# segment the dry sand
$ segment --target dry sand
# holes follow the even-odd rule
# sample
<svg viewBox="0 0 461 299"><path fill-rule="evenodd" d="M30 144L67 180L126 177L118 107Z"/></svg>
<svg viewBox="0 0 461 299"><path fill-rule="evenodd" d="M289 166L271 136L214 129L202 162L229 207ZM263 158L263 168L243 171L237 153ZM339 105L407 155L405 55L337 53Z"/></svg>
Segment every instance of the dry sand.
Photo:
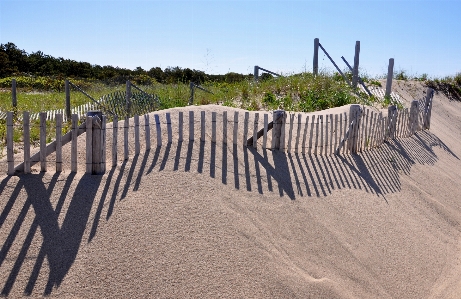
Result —
<svg viewBox="0 0 461 299"><path fill-rule="evenodd" d="M378 149L351 156L337 157L313 156L233 147L232 143L188 142L167 144L121 162L102 176L84 175L84 164L75 175L65 167L62 173L49 172L0 178L0 288L2 294L14 298L23 296L61 298L461 298L461 293L461 103L448 101L442 94L436 94L433 104L431 130L417 133L414 137L392 141ZM422 87L417 83L411 84L411 91L401 83L393 86L406 100L424 96ZM221 106L194 107L198 118L200 110L223 111Z"/></svg>

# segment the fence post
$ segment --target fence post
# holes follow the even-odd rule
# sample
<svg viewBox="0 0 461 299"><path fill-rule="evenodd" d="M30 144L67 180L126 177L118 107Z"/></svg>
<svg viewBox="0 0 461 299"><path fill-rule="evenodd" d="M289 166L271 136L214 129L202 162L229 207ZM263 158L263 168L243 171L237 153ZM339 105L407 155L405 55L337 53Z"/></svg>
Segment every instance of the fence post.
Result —
<svg viewBox="0 0 461 299"><path fill-rule="evenodd" d="M318 58L319 42L319 38L315 38L314 41L314 49L313 66L313 74L316 75L318 74Z"/></svg>
<svg viewBox="0 0 461 299"><path fill-rule="evenodd" d="M93 174L103 174L105 170L105 130L104 117L101 111L88 111L87 114L86 128L87 138L87 168L86 172ZM90 144L88 147L88 142Z"/></svg>
<svg viewBox="0 0 461 299"><path fill-rule="evenodd" d="M354 89L357 88L358 78L359 60L360 46L360 41L356 41L355 50L354 62L353 71L352 86Z"/></svg>
<svg viewBox="0 0 461 299"><path fill-rule="evenodd" d="M418 111L419 109L417 100L415 100L411 102L410 115L409 126L410 124L410 135L412 135L418 130L419 124Z"/></svg>
<svg viewBox="0 0 461 299"><path fill-rule="evenodd" d="M354 122L350 128L349 135L350 141L349 145L349 149L351 153L357 153L357 140L358 142L357 134L359 127L359 122L361 110L360 105L355 104L350 106L349 119L350 123Z"/></svg>
<svg viewBox="0 0 461 299"><path fill-rule="evenodd" d="M70 91L69 80L66 79L65 82L65 95L66 115L65 115L68 122L71 120L71 114L70 97Z"/></svg>
<svg viewBox="0 0 461 299"><path fill-rule="evenodd" d="M13 139L13 112L7 112L7 151L8 171L8 175L13 175L14 173L14 160Z"/></svg>
<svg viewBox="0 0 461 299"><path fill-rule="evenodd" d="M129 125L129 121L131 110L131 84L129 80L127 80L126 83L126 112L124 124L124 160L128 160L129 156L128 137Z"/></svg>
<svg viewBox="0 0 461 299"><path fill-rule="evenodd" d="M191 81L189 85L190 89L190 92L189 105L193 105L194 97L194 91L195 89L193 81L192 83Z"/></svg>
<svg viewBox="0 0 461 299"><path fill-rule="evenodd" d="M391 93L392 84L393 76L394 59L390 57L389 61L387 78L386 85L385 97L389 97Z"/></svg>
<svg viewBox="0 0 461 299"><path fill-rule="evenodd" d="M397 106L393 105L388 107L388 127L387 138L390 139L394 139L395 137L396 128L397 114L398 113Z"/></svg>
<svg viewBox="0 0 461 299"><path fill-rule="evenodd" d="M46 158L46 121L47 113L45 112L41 112L40 115L40 154L41 172L45 172L47 171Z"/></svg>
<svg viewBox="0 0 461 299"><path fill-rule="evenodd" d="M427 88L426 95L425 105L424 116L424 129L430 129L430 122L431 116L432 102L434 90L431 88Z"/></svg>
<svg viewBox="0 0 461 299"><path fill-rule="evenodd" d="M254 68L254 81L258 81L259 79L259 66L255 65Z"/></svg>
<svg viewBox="0 0 461 299"><path fill-rule="evenodd" d="M61 172L62 170L62 117L63 119L62 114L57 114L55 115L56 123L56 163L55 168L56 166L56 172Z"/></svg>
<svg viewBox="0 0 461 299"><path fill-rule="evenodd" d="M273 112L273 133L272 148L275 149L280 150L282 133L283 122L285 118L285 111L283 110L277 110Z"/></svg>
<svg viewBox="0 0 461 299"><path fill-rule="evenodd" d="M72 124L71 122L72 133L71 150L71 172L77 172L77 146L78 126L78 115L74 113L71 117Z"/></svg>
<svg viewBox="0 0 461 299"><path fill-rule="evenodd" d="M16 80L14 79L12 79L12 104L13 108L16 108L17 106L17 101L16 84Z"/></svg>
<svg viewBox="0 0 461 299"><path fill-rule="evenodd" d="M30 116L29 112L25 111L23 113L23 125L24 131L23 135L24 143L24 173L26 174L30 173Z"/></svg>

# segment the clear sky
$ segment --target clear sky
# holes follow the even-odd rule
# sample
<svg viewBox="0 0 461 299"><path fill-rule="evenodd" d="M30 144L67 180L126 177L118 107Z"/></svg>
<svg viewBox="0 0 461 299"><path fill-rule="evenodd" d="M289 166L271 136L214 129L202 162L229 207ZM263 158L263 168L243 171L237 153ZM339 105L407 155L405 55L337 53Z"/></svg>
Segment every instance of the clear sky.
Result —
<svg viewBox="0 0 461 299"><path fill-rule="evenodd" d="M204 1L149 0L141 1L100 1L70 0L52 1L0 0L0 43L12 42L28 53L40 51L52 56L103 65L109 65L132 69L139 66L147 70L157 66L163 68L176 66L200 70L214 74L224 74L228 72L252 73L255 64L275 72L296 73L306 70L312 71L313 50L314 38L319 38L321 43L342 69L346 67L341 59L342 55L353 65L355 42L361 42L360 63L361 71L372 76L386 74L389 57L395 59L395 70L403 70L412 75L427 73L430 77L441 77L461 72L461 1L419 1L415 0L387 1L350 1L346 0L326 1L247 1L226 0ZM333 71L333 66L320 51L320 67Z"/></svg>

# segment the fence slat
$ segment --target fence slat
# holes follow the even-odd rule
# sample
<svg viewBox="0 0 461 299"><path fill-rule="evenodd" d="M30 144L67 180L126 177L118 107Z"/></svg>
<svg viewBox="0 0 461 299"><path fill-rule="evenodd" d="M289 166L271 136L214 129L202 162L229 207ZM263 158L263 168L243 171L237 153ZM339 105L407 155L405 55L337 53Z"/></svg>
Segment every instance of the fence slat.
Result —
<svg viewBox="0 0 461 299"><path fill-rule="evenodd" d="M253 148L257 148L257 141L258 137L257 135L258 131L259 117L259 113L255 113L254 121L253 132L253 145L252 143Z"/></svg>
<svg viewBox="0 0 461 299"><path fill-rule="evenodd" d="M171 117L170 113L166 113L167 132L168 138L168 143L172 143L172 128Z"/></svg>
<svg viewBox="0 0 461 299"><path fill-rule="evenodd" d="M201 111L201 136L200 141L204 142L205 140L205 111Z"/></svg>
<svg viewBox="0 0 461 299"><path fill-rule="evenodd" d="M248 127L249 116L249 112L245 112L244 117L244 124L243 141L243 145L246 146L247 146Z"/></svg>
<svg viewBox="0 0 461 299"><path fill-rule="evenodd" d="M129 147L128 142L129 124L129 119L127 116L124 121L124 160L128 160L129 156Z"/></svg>
<svg viewBox="0 0 461 299"><path fill-rule="evenodd" d="M288 140L288 144L287 151L290 152L291 152L292 144L292 135L294 123L294 114L290 114L289 120L290 119L289 133Z"/></svg>
<svg viewBox="0 0 461 299"><path fill-rule="evenodd" d="M160 122L159 115L155 114L154 117L156 125L157 143L157 147L161 147L162 145L162 140L161 127Z"/></svg>
<svg viewBox="0 0 461 299"><path fill-rule="evenodd" d="M72 128L71 149L71 172L77 172L77 146L78 126L78 117L80 117L76 114L72 114L71 117L72 125L71 123Z"/></svg>
<svg viewBox="0 0 461 299"><path fill-rule="evenodd" d="M41 169L42 173L47 171L46 158L46 124L47 114L46 112L42 112L41 114L40 112L40 157Z"/></svg>
<svg viewBox="0 0 461 299"><path fill-rule="evenodd" d="M268 114L264 114L264 124L263 143L262 148L265 149L266 149L267 143L268 124Z"/></svg>
<svg viewBox="0 0 461 299"><path fill-rule="evenodd" d="M315 138L315 142L314 155L317 155L318 149L319 133L319 125L321 117L320 114L317 118L315 129L316 131Z"/></svg>
<svg viewBox="0 0 461 299"><path fill-rule="evenodd" d="M112 167L115 167L117 164L117 149L118 131L118 117L116 114L113 119L113 128L112 147Z"/></svg>
<svg viewBox="0 0 461 299"><path fill-rule="evenodd" d="M285 126L286 128L286 121L287 115L284 111L282 119L281 131L280 140L280 149L283 153L285 150L286 132Z"/></svg>
<svg viewBox="0 0 461 299"><path fill-rule="evenodd" d="M237 144L238 130L238 120L239 112L235 111L234 113L234 117L233 134L233 144Z"/></svg>
<svg viewBox="0 0 461 299"><path fill-rule="evenodd" d="M189 111L189 140L192 141L194 140L194 113L193 111Z"/></svg>
<svg viewBox="0 0 461 299"><path fill-rule="evenodd" d="M61 114L57 114L55 115L56 123L56 172L61 172L62 170L62 123L63 115Z"/></svg>
<svg viewBox="0 0 461 299"><path fill-rule="evenodd" d="M330 121L330 134L329 139L330 137L330 141L329 145L330 143L329 154L331 155L333 151L333 137L334 133L333 122L333 114L331 114L329 115Z"/></svg>
<svg viewBox="0 0 461 299"><path fill-rule="evenodd" d="M337 148L338 140L338 114L335 114L334 119L335 126L334 128L335 134L334 141L335 139L334 144L333 150L335 150L331 152L331 155L335 154L336 148Z"/></svg>
<svg viewBox="0 0 461 299"><path fill-rule="evenodd" d="M296 137L295 146L295 153L298 153L299 143L299 141L301 133L301 126L302 118L301 114L298 114L298 121Z"/></svg>
<svg viewBox="0 0 461 299"><path fill-rule="evenodd" d="M181 111L180 110L178 118L179 116L178 133L178 142L183 142L183 121L184 123L183 116L183 112Z"/></svg>
<svg viewBox="0 0 461 299"><path fill-rule="evenodd" d="M216 122L217 114L216 112L212 112L212 135L211 140L212 138L211 142L216 143Z"/></svg>
<svg viewBox="0 0 461 299"><path fill-rule="evenodd" d="M91 116L87 116L86 121L86 173L91 175L92 171L92 137L93 117Z"/></svg>
<svg viewBox="0 0 461 299"><path fill-rule="evenodd" d="M145 135L146 151L149 151L151 148L150 131L150 119L149 114L145 114L144 117L144 125Z"/></svg>
<svg viewBox="0 0 461 299"><path fill-rule="evenodd" d="M303 156L305 154L306 142L308 128L309 116L310 115L307 115L305 121L304 131L303 134L302 148L302 152Z"/></svg>
<svg viewBox="0 0 461 299"><path fill-rule="evenodd" d="M8 175L13 175L14 173L14 157L13 136L14 131L13 124L13 112L7 112L7 153L8 171Z"/></svg>
<svg viewBox="0 0 461 299"><path fill-rule="evenodd" d="M227 144L227 126L228 124L227 111L224 111L222 116L223 128L223 143L226 144Z"/></svg>
<svg viewBox="0 0 461 299"><path fill-rule="evenodd" d="M106 132L107 118L104 114L102 117L101 134L101 141L100 143L102 147L101 148L101 158L102 156L101 163L102 161L101 168L100 168L102 173L105 173L106 169Z"/></svg>
<svg viewBox="0 0 461 299"><path fill-rule="evenodd" d="M135 114L137 115L134 115L134 121L135 145L135 155L138 155L140 152L140 145L139 128L139 115Z"/></svg>
<svg viewBox="0 0 461 299"><path fill-rule="evenodd" d="M24 126L23 124L24 131L23 135L24 143L24 173L27 174L31 172L30 159L30 116L29 112L25 111L24 113L23 111L23 118Z"/></svg>
<svg viewBox="0 0 461 299"><path fill-rule="evenodd" d="M309 142L308 155L311 155L312 153L312 148L313 134L314 124L316 116L314 114L312 117L310 133Z"/></svg>
<svg viewBox="0 0 461 299"><path fill-rule="evenodd" d="M350 128L350 119L348 120L347 114L348 113L344 112L344 140L346 141L348 131ZM348 147L344 145L343 145L342 149L342 153L345 154L347 154L348 151ZM348 139L347 142L349 142ZM349 137L350 139L350 136Z"/></svg>

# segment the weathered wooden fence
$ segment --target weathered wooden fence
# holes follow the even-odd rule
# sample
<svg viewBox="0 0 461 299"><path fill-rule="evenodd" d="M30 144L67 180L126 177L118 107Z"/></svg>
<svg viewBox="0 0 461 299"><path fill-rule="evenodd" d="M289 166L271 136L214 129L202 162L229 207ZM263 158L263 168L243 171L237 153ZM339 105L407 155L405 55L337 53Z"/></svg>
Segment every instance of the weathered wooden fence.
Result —
<svg viewBox="0 0 461 299"><path fill-rule="evenodd" d="M144 124L140 125L140 117L136 114L133 119L127 118L119 125L118 116L114 117L112 125L112 142L110 148L112 158L111 165L115 166L118 160L119 130L123 130L123 159L128 160L131 153L129 144L134 144L134 155L140 154L141 142L145 151L151 148L151 132L155 128L157 148L162 146L163 142L171 143L175 141L182 142L185 138L184 133L187 129L189 142L195 140L239 144L248 147L268 149L299 153L310 155L331 155L352 154L378 147L390 139L409 137L419 130L429 129L433 92L429 88L426 98L412 102L410 109L399 110L394 106L389 106L387 115L359 105L351 105L349 113L329 114L317 114L287 113L283 111L275 111L272 116L273 121L269 122L270 113L234 111L233 116L226 111L219 112L211 112L211 116L204 111L188 111L186 122L183 110L164 113L148 114L142 116ZM29 173L32 165L39 163L41 171L47 171L46 160L51 153L56 152L56 171L62 171L62 146L71 141L71 171L77 172L77 137L86 132L86 150L85 161L87 173L101 173L105 171L106 157L106 121L105 116L89 114L84 123L78 126L78 115L72 115L72 127L69 133L61 136L63 114L56 114L56 140L46 145L46 113L40 113L40 150L30 157L29 126L29 113L24 112L22 124L15 124L23 129L23 136L24 157L17 166L14 159L13 138L13 113L9 112L7 118L7 154L8 174L12 175L19 172ZM172 117L176 122L173 128ZM144 134L144 142L140 139ZM211 127L211 133L206 130Z"/></svg>

